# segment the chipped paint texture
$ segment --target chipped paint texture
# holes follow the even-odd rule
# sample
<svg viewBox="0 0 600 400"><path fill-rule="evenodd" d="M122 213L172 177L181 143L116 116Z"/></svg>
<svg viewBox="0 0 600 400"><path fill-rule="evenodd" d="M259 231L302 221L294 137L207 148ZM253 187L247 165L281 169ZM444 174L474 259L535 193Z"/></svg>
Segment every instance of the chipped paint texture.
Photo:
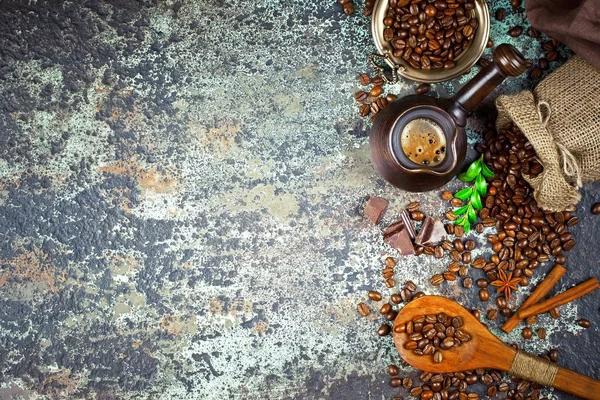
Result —
<svg viewBox="0 0 600 400"><path fill-rule="evenodd" d="M393 253L381 240L380 228L369 225L360 213L366 197L376 193L391 201L383 223L389 223L408 200L420 200L426 213L440 216L446 207L436 193L408 194L391 187L376 175L368 156L368 123L359 121L352 94L358 89L356 76L367 69L365 56L373 50L367 20L359 13L347 18L338 3L303 0L135 1L21 2L8 0L0 8L0 398L33 398L318 399L371 399L393 396L384 367L399 360L389 340L376 337L377 318L359 319L354 309L369 288L383 288L379 270L385 256ZM564 365L599 378L597 361L598 293L562 309L561 320L540 319L549 329L549 342L530 341L523 346L537 353L558 345ZM447 262L424 257L400 258L396 280L412 279L424 292L445 294L470 307L488 308L457 286L432 288L427 279ZM579 212L583 224L574 231L580 244L572 253L568 272L557 291L587 278L594 262L586 252L598 245L600 226L587 212ZM502 24L494 22L492 36L497 43L509 38L504 33L512 24L523 23L523 12L515 12ZM484 130L477 116L489 110L490 101L477 111L468 129L471 143ZM533 57L540 51L526 36L511 40ZM584 209L600 197L598 184L584 188ZM464 78L432 87L440 95L452 94ZM404 81L388 89L400 95L414 92L414 83ZM532 85L522 77L497 90L508 92ZM594 328L584 331L573 323L579 315L592 319ZM502 339L521 343L516 333Z"/></svg>

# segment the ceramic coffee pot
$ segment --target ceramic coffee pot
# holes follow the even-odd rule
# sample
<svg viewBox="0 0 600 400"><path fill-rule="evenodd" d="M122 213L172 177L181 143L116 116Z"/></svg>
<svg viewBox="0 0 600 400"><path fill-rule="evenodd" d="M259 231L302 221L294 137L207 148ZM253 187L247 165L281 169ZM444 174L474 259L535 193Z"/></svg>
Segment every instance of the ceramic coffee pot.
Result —
<svg viewBox="0 0 600 400"><path fill-rule="evenodd" d="M511 45L503 44L494 49L493 62L484 68L453 97L448 99L438 99L425 95L410 95L399 99L391 103L379 114L374 122L370 135L371 159L379 173L391 184L407 191L419 192L431 190L444 185L458 173L464 161L466 153L466 136L464 128L467 118L475 106L479 103L498 85L508 76L519 76L532 64L522 54Z"/></svg>

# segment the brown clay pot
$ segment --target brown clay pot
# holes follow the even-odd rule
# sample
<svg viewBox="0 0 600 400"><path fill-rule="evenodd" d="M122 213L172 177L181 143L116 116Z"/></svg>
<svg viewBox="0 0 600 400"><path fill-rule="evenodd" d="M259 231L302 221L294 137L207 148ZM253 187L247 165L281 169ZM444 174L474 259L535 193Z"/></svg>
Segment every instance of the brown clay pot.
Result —
<svg viewBox="0 0 600 400"><path fill-rule="evenodd" d="M411 95L398 99L387 106L377 117L371 130L370 137L371 159L379 173L390 183L404 190L416 192L428 191L442 186L454 177L461 167L466 155L466 136L464 128L468 116L477 104L508 76L517 76L524 72L531 64L522 54L511 45L503 44L496 48L493 54L494 61L483 69L453 97L448 99L438 99L424 95ZM410 122L417 119L433 122L433 126L441 129L446 144L442 161L436 165L429 165L415 162L403 149L400 138ZM426 134L427 127L421 133Z"/></svg>

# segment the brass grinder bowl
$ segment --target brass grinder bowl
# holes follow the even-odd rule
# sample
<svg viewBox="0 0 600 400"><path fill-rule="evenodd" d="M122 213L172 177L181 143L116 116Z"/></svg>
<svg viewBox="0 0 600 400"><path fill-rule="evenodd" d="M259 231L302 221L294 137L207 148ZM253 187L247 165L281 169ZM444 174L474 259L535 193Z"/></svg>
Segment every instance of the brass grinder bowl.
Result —
<svg viewBox="0 0 600 400"><path fill-rule="evenodd" d="M427 71L414 68L403 59L392 56L393 48L390 42L386 41L383 34L385 27L383 21L387 15L389 0L377 0L372 14L371 27L373 39L376 47L380 54L386 56L385 60L389 64L391 68L398 68L398 74L403 77L409 79L419 82L430 83L434 83L446 81L459 76L465 73L474 65L484 52L488 41L490 28L490 16L486 0L474 0L473 17L478 20L479 25L469 46L459 56L454 59L455 67L448 69L432 69Z"/></svg>

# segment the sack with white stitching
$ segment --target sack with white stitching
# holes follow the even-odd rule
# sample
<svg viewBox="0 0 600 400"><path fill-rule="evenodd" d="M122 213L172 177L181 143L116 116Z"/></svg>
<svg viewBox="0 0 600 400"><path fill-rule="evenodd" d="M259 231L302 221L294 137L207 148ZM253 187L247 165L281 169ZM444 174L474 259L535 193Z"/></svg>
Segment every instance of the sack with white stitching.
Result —
<svg viewBox="0 0 600 400"><path fill-rule="evenodd" d="M526 91L511 95L500 96L495 102L499 112L496 126L500 130L512 121L520 129L534 147L539 161L544 168L543 172L535 178L524 177L534 189L534 195L540 208L551 211L560 211L574 208L580 199L579 188L584 183L600 180L600 71L579 57L575 56L565 64L547 77L531 92Z"/></svg>

